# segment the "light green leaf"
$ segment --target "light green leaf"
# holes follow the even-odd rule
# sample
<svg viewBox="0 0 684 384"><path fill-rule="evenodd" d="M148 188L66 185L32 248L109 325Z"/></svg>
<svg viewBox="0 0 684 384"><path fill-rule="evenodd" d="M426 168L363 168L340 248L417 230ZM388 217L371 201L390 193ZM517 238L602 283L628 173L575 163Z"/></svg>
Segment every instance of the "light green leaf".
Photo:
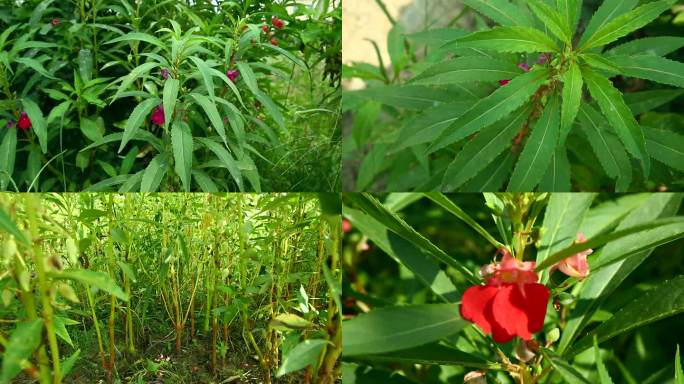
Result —
<svg viewBox="0 0 684 384"><path fill-rule="evenodd" d="M162 64L155 62L149 62L140 65L132 70L129 74L124 76L119 79L121 83L116 92L112 98L110 104L117 100L120 95L129 88L130 85L137 79L149 73L153 69L160 66Z"/></svg>
<svg viewBox="0 0 684 384"><path fill-rule="evenodd" d="M447 101L453 101L453 96L450 92L425 86L413 85L402 85L400 86L383 86L373 87L358 91L350 92L348 94L365 98L384 104L400 108L420 110L436 106Z"/></svg>
<svg viewBox="0 0 684 384"><path fill-rule="evenodd" d="M668 166L680 171L684 171L684 136L678 134L670 131L649 128L644 130L646 137L646 146L648 151L654 159Z"/></svg>
<svg viewBox="0 0 684 384"><path fill-rule="evenodd" d="M389 307L381 308L359 315L353 319L343 322L343 348L345 357L383 353L411 348L433 342L460 332L468 323L459 317L459 304L427 304L425 305L413 305L398 307Z"/></svg>
<svg viewBox="0 0 684 384"><path fill-rule="evenodd" d="M619 66L623 75L649 80L665 84L673 85L679 87L684 87L684 63L670 60L662 57L650 55L642 55L638 56L615 56L610 59Z"/></svg>
<svg viewBox="0 0 684 384"><path fill-rule="evenodd" d="M579 373L571 364L557 356L550 351L542 348L542 353L547 359L564 380L568 384L590 384L590 382Z"/></svg>
<svg viewBox="0 0 684 384"><path fill-rule="evenodd" d="M194 56L188 57L194 62L199 72L202 77L204 84L210 98L212 101L215 95L214 90L214 85L213 81L212 74L209 67L206 62Z"/></svg>
<svg viewBox="0 0 684 384"><path fill-rule="evenodd" d="M474 33L465 37L458 39L458 47L479 48L502 52L528 53L541 52L558 52L559 48L553 41L542 32L533 28L523 27L497 27L490 30Z"/></svg>
<svg viewBox="0 0 684 384"><path fill-rule="evenodd" d="M143 174L140 191L143 192L153 192L157 191L166 173L169 166L165 154L158 154L149 163Z"/></svg>
<svg viewBox="0 0 684 384"><path fill-rule="evenodd" d="M629 152L640 160L645 175L649 175L650 165L650 158L646 152L644 135L641 128L622 98L621 94L612 84L610 80L593 72L586 67L582 72L585 80L592 96L598 103L603 113L611 124Z"/></svg>
<svg viewBox="0 0 684 384"><path fill-rule="evenodd" d="M556 2L557 8L561 15L563 19L565 24L569 27L569 32L571 37L573 36L577 27L578 22L581 15L582 5L582 0L557 0Z"/></svg>
<svg viewBox="0 0 684 384"><path fill-rule="evenodd" d="M123 262L125 261L118 260L117 263L126 277L129 279L133 282L137 282L137 279L132 267L127 263Z"/></svg>
<svg viewBox="0 0 684 384"><path fill-rule="evenodd" d="M453 123L431 146L428 150L430 153L461 140L478 131L502 119L525 103L547 79L548 70L534 70L515 78L507 85L501 87L489 96L479 101L470 109Z"/></svg>
<svg viewBox="0 0 684 384"><path fill-rule="evenodd" d="M260 43L259 46L268 49L272 50L279 53L284 56L298 66L307 73L309 73L309 69L304 61L294 55L290 52L280 47L269 44Z"/></svg>
<svg viewBox="0 0 684 384"><path fill-rule="evenodd" d="M680 349L678 344L677 347L675 359L675 384L684 384L684 372L682 369L680 354Z"/></svg>
<svg viewBox="0 0 684 384"><path fill-rule="evenodd" d="M582 51L608 44L632 32L645 26L654 20L672 5L672 1L668 0L662 0L645 4L614 19L597 29L595 33L588 35L589 29L585 34L586 38L580 44L578 50Z"/></svg>
<svg viewBox="0 0 684 384"><path fill-rule="evenodd" d="M173 121L175 106L177 100L180 83L177 79L170 78L165 81L163 92L163 107L165 114L165 119L164 124L166 128Z"/></svg>
<svg viewBox="0 0 684 384"><path fill-rule="evenodd" d="M49 273L50 277L57 279L66 279L78 281L87 286L94 286L105 291L110 294L124 301L128 301L128 296L106 273L80 269L78 270L68 270L60 272L53 272Z"/></svg>
<svg viewBox="0 0 684 384"><path fill-rule="evenodd" d="M558 96L554 95L549 100L541 116L535 125L533 129L530 137L527 141L514 170L509 184L507 188L508 191L533 191L543 176L554 153L558 141L559 129L559 118L560 102Z"/></svg>
<svg viewBox="0 0 684 384"><path fill-rule="evenodd" d="M619 16L624 14L630 11L638 4L638 0L604 0L603 2L591 19L578 45L583 45L589 37L594 35L596 31L602 28L607 24Z"/></svg>
<svg viewBox="0 0 684 384"><path fill-rule="evenodd" d="M561 15L558 11L542 1L536 0L527 0L527 3L531 10L550 32L566 44L570 44L572 42L572 38L570 30L570 25L566 16L568 15Z"/></svg>
<svg viewBox="0 0 684 384"><path fill-rule="evenodd" d="M218 143L208 138L196 137L198 138L194 138L215 154L218 158L226 167L236 183L241 192L244 190L244 186L242 176L235 160L231 154L222 146Z"/></svg>
<svg viewBox="0 0 684 384"><path fill-rule="evenodd" d="M10 128L12 129L7 129L0 145L0 190L6 191L14 171L16 157L17 135L17 129Z"/></svg>
<svg viewBox="0 0 684 384"><path fill-rule="evenodd" d="M562 76L563 85L561 111L561 119L559 145L564 145L567 137L578 113L581 102L582 94L583 81L581 72L577 63L572 61L568 69Z"/></svg>
<svg viewBox="0 0 684 384"><path fill-rule="evenodd" d="M192 134L188 125L183 122L178 122L173 124L171 132L171 137L175 163L175 171L179 176L183 185L185 192L189 192L191 184L191 174L193 158L193 141Z"/></svg>
<svg viewBox="0 0 684 384"><path fill-rule="evenodd" d="M390 149L390 153L395 153L410 147L431 142L438 138L450 125L474 105L474 101L462 101L452 103L442 104L436 107L430 108L414 118L408 119L402 128L396 141Z"/></svg>
<svg viewBox="0 0 684 384"><path fill-rule="evenodd" d="M47 153L48 136L47 131L47 125L45 119L41 110L39 106L31 99L25 98L22 102L24 109L32 123L32 128L36 134L41 147L42 153Z"/></svg>
<svg viewBox="0 0 684 384"><path fill-rule="evenodd" d="M66 322L71 319L66 319L59 316L52 316L53 323L55 330L56 335L58 336L68 344L73 347L73 342L66 328ZM68 324L73 324L72 322Z"/></svg>
<svg viewBox="0 0 684 384"><path fill-rule="evenodd" d="M67 358L61 362L61 372L62 378L66 377L71 371L74 365L78 359L80 355L80 349L78 349L72 354Z"/></svg>
<svg viewBox="0 0 684 384"><path fill-rule="evenodd" d="M256 95L259 91L257 81L254 73L248 63L242 62L238 62L236 65L245 83L252 93Z"/></svg>
<svg viewBox="0 0 684 384"><path fill-rule="evenodd" d="M395 76L396 76L401 72L408 62L409 57L406 51L405 40L405 30L401 23L395 23L390 30L387 36L387 52L389 53L390 59Z"/></svg>
<svg viewBox="0 0 684 384"><path fill-rule="evenodd" d="M139 32L131 32L127 34L116 38L115 38L104 43L105 44L113 44L118 42L127 41L143 41L151 44L161 48L165 47L163 42L159 39L151 35L145 33Z"/></svg>
<svg viewBox="0 0 684 384"><path fill-rule="evenodd" d="M260 91L254 94L258 101L259 100L273 118L276 123L277 123L282 130L287 130L284 118L278 107L272 99L266 94Z"/></svg>
<svg viewBox="0 0 684 384"><path fill-rule="evenodd" d="M642 55L665 56L676 51L684 46L684 37L659 36L657 37L648 37L630 41L612 48L605 53L608 55Z"/></svg>
<svg viewBox="0 0 684 384"><path fill-rule="evenodd" d="M596 337L594 335L594 347L595 361L600 382L600 384L614 384L609 374L601 357L600 351Z"/></svg>
<svg viewBox="0 0 684 384"><path fill-rule="evenodd" d="M289 351L283 358L282 364L276 373L276 377L280 377L289 373L303 369L310 365L312 366L316 366L319 360L319 356L329 342L323 339L309 339L301 342Z"/></svg>
<svg viewBox="0 0 684 384"><path fill-rule="evenodd" d="M44 77L54 80L58 79L52 75L45 69L41 63L32 58L21 57L13 60L16 62L24 65L32 69L37 72Z"/></svg>
<svg viewBox="0 0 684 384"><path fill-rule="evenodd" d="M5 348L2 363L2 368L0 378L0 384L8 384L22 371L22 361L29 358L40 345L41 337L43 326L43 318L39 318L28 321L20 322L13 331Z"/></svg>
<svg viewBox="0 0 684 384"><path fill-rule="evenodd" d="M684 276L680 276L671 280L661 283L654 288L646 292L630 303L618 310L612 317L593 329L591 333L578 341L568 350L567 355L572 356L592 346L593 336L597 338L599 343L609 340L616 336L661 319L675 315L684 311Z"/></svg>
<svg viewBox="0 0 684 384"><path fill-rule="evenodd" d="M228 147L228 140L226 134L224 125L223 120L220 115L213 100L210 99L206 96L196 93L191 93L190 95L202 108L208 117L212 125L223 141L223 143Z"/></svg>
<svg viewBox="0 0 684 384"><path fill-rule="evenodd" d="M501 60L477 56L467 56L463 57L459 57L442 62L430 67L411 80L413 84L436 85L465 82L484 81L492 81L510 79L519 75L524 72L516 64Z"/></svg>
<svg viewBox="0 0 684 384"><path fill-rule="evenodd" d="M549 199L546 209L543 224L544 231L541 238L537 252L536 263L540 264L551 255L571 245L577 238L580 226L588 209L589 209L596 194L590 193L553 193ZM540 278L541 283L547 283L549 276L547 270L544 270Z"/></svg>
<svg viewBox="0 0 684 384"><path fill-rule="evenodd" d="M397 235L380 222L360 211L343 205L343 214L352 224L356 228L371 241L396 261L413 272L417 279L432 290L435 294L445 302L454 302L458 301L457 289L446 274L437 263L412 243Z"/></svg>
<svg viewBox="0 0 684 384"><path fill-rule="evenodd" d="M138 131L140 126L147 117L149 116L152 109L159 105L160 99L153 97L145 100L135 107L126 123L119 148L117 152L120 153L129 141L138 135Z"/></svg>
<svg viewBox="0 0 684 384"><path fill-rule="evenodd" d="M518 25L523 26L532 26L532 22L529 18L529 16L518 7L507 0L462 0L463 3L503 26L514 26Z"/></svg>

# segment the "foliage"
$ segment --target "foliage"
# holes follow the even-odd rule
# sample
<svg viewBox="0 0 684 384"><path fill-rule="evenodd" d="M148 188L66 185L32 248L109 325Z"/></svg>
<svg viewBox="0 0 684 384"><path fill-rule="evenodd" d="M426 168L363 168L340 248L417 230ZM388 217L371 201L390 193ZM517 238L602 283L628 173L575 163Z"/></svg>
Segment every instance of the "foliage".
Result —
<svg viewBox="0 0 684 384"><path fill-rule="evenodd" d="M633 190L677 188L681 184L684 142L680 123L657 124L648 112L656 109L677 111L672 102L682 95L684 64L665 57L681 55L684 39L676 26L674 0L644 2L605 0L599 5L590 1L568 0L493 1L464 0L465 8L447 28L430 29L427 21L423 32L409 34L397 23L387 37L392 69L357 63L344 68L345 77L365 79L367 89L344 93L343 108L355 117L345 147L346 164L359 170L346 190L375 190L506 191ZM450 26L472 15L475 32Z"/></svg>
<svg viewBox="0 0 684 384"><path fill-rule="evenodd" d="M0 273L0 354L1 358L0 383L21 382L60 383L128 382L212 382L240 378L241 382L272 382L335 383L339 375L338 358L341 352L339 241L339 209L331 214L321 209L316 196L303 194L235 194L226 196L205 194L78 194L4 194L0 196L3 252Z"/></svg>
<svg viewBox="0 0 684 384"><path fill-rule="evenodd" d="M638 195L499 193L444 195L437 193L397 193L381 196L366 194L345 194L343 202L343 216L348 222L343 251L345 275L344 368L344 383L425 383L460 382L468 371L485 371L489 383L663 383L682 373L676 350L684 335L675 325L682 322L684 278L682 243L684 228L681 203L684 195L671 193ZM534 356L525 363L518 356L523 343L520 339L497 345L477 327L459 317L460 297L467 287L480 284L479 267L490 262L502 244L514 254L536 262L536 272L551 291L544 327L524 348ZM559 259L591 247L594 252L588 258L591 273L585 278L563 277L549 269ZM587 242L575 242L577 233L586 234Z"/></svg>
<svg viewBox="0 0 684 384"><path fill-rule="evenodd" d="M0 188L23 191L139 191L194 191L335 190L338 168L339 77L341 12L335 1L317 0L308 5L292 0L222 2L218 7L209 2L108 0L104 1L2 0L0 10L0 123L3 128L0 143L2 150Z"/></svg>

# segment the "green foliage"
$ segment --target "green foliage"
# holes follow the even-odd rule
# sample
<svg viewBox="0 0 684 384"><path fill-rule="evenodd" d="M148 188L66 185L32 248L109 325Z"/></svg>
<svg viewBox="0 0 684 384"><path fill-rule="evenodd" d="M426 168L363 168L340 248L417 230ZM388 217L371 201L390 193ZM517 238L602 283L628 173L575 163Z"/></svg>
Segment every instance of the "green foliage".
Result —
<svg viewBox="0 0 684 384"><path fill-rule="evenodd" d="M427 21L422 32L404 35L404 59L396 62L397 54L390 55L395 74L388 77L383 69L356 62L345 69L345 77L364 79L367 88L344 93L343 110L353 114L344 163L354 171L360 158L356 180L346 180L347 190L479 191L508 189L512 191L631 190L678 187L682 179L680 155L683 151L680 122L658 125L644 117L656 108L675 110L681 90L666 87L684 88L683 66L680 51L684 43L681 36L659 36L673 20L672 0L646 2L606 0L599 3L575 0L488 1L462 1L468 7L445 28L430 29ZM471 33L451 26L471 15L476 29ZM630 78L648 80L631 82Z"/></svg>

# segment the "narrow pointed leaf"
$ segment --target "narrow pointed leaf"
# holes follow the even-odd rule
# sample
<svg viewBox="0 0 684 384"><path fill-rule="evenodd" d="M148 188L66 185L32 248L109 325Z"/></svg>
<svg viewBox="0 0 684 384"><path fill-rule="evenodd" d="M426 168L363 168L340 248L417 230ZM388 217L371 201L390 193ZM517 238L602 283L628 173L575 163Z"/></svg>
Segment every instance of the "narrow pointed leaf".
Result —
<svg viewBox="0 0 684 384"><path fill-rule="evenodd" d="M412 365L416 364L427 365L447 365L468 367L486 369L501 369L500 364L493 362L489 362L477 356L444 345L436 342L425 345L397 351L377 354L373 354L361 356L357 359L367 362L388 363L396 363Z"/></svg>
<svg viewBox="0 0 684 384"><path fill-rule="evenodd" d="M684 88L684 63L670 60L662 57L650 55L642 55L638 56L615 56L610 59L619 66L623 75L644 79Z"/></svg>
<svg viewBox="0 0 684 384"><path fill-rule="evenodd" d="M583 81L581 72L577 63L572 61L567 71L562 75L563 85L561 111L561 119L559 145L564 145L567 137L572 127L580 107L582 95Z"/></svg>
<svg viewBox="0 0 684 384"><path fill-rule="evenodd" d="M565 22L569 28L570 36L574 35L581 14L582 0L557 0L556 3L558 10Z"/></svg>
<svg viewBox="0 0 684 384"><path fill-rule="evenodd" d="M477 48L487 49L500 52L530 53L539 52L557 52L559 49L555 42L548 37L542 32L536 29L525 27L498 27L487 31L477 32L457 40L458 47Z"/></svg>
<svg viewBox="0 0 684 384"><path fill-rule="evenodd" d="M165 115L165 119L164 124L166 128L173 121L175 106L177 99L180 84L177 79L170 78L165 81L163 92L163 107Z"/></svg>
<svg viewBox="0 0 684 384"><path fill-rule="evenodd" d="M185 192L189 192L191 183L191 174L193 158L193 141L192 134L189 127L185 122L174 123L171 132L171 137L174 156L175 170L179 176L183 185Z"/></svg>
<svg viewBox="0 0 684 384"><path fill-rule="evenodd" d="M200 106L204 111L215 130L219 135L223 141L226 146L228 146L228 142L223 121L223 120L220 116L215 104L213 100L204 95L196 93L191 93L190 95Z"/></svg>
<svg viewBox="0 0 684 384"><path fill-rule="evenodd" d="M562 41L569 44L571 40L570 24L568 22L567 15L561 15L558 11L542 1L536 0L527 0L527 4L539 20L543 22L545 27L558 38Z"/></svg>
<svg viewBox="0 0 684 384"><path fill-rule="evenodd" d="M567 150L565 146L556 148L546 172L540 181L538 188L539 192L567 192L571 191L571 175L570 164L567 155Z"/></svg>
<svg viewBox="0 0 684 384"><path fill-rule="evenodd" d="M656 37L649 37L633 40L610 49L605 53L609 55L642 55L665 56L676 51L684 46L684 37L662 36Z"/></svg>
<svg viewBox="0 0 684 384"><path fill-rule="evenodd" d="M132 32L125 35L115 38L104 43L105 44L113 44L118 42L127 41L143 41L151 44L161 48L165 47L164 43L159 39L151 35L145 33L139 32Z"/></svg>
<svg viewBox="0 0 684 384"><path fill-rule="evenodd" d="M111 277L104 273L88 270L67 270L56 273L50 273L50 277L57 279L67 279L77 281L89 286L94 286L105 291L110 294L124 301L128 301L128 296L116 283Z"/></svg>
<svg viewBox="0 0 684 384"><path fill-rule="evenodd" d="M463 3L503 26L530 26L533 24L527 15L520 8L506 0L462 0Z"/></svg>
<svg viewBox="0 0 684 384"><path fill-rule="evenodd" d="M453 94L442 89L435 89L431 87L420 85L402 85L400 86L391 86L373 87L358 91L351 92L354 95L370 99L379 103L396 107L401 108L421 110L427 108L434 107L438 105L449 101L453 101Z"/></svg>
<svg viewBox="0 0 684 384"><path fill-rule="evenodd" d="M482 81L492 81L510 79L519 75L524 72L515 64L501 60L477 56L467 56L453 59L439 63L427 69L414 78L410 83L419 84L438 85L452 83Z"/></svg>
<svg viewBox="0 0 684 384"><path fill-rule="evenodd" d="M7 129L0 145L0 190L7 190L7 188L14 172L16 156L17 136L17 129Z"/></svg>
<svg viewBox="0 0 684 384"><path fill-rule="evenodd" d="M33 100L26 98L21 100L24 108L24 109L32 123L32 128L36 135L38 139L41 149L43 153L47 153L48 135L47 128L47 124L40 108Z"/></svg>
<svg viewBox="0 0 684 384"><path fill-rule="evenodd" d="M678 344L677 347L675 359L675 384L684 384L684 372L682 369L680 353L680 347Z"/></svg>
<svg viewBox="0 0 684 384"><path fill-rule="evenodd" d="M651 91L643 91L623 94L624 99L630 109L635 116L645 112L652 110L666 104L684 94L684 90L655 90Z"/></svg>
<svg viewBox="0 0 684 384"><path fill-rule="evenodd" d="M40 344L43 325L43 318L38 318L33 320L19 323L10 336L3 356L0 383L5 383L9 384L22 370L22 361L29 358Z"/></svg>
<svg viewBox="0 0 684 384"><path fill-rule="evenodd" d="M684 136L670 131L650 128L645 129L647 149L653 158L660 162L680 171L684 171Z"/></svg>
<svg viewBox="0 0 684 384"><path fill-rule="evenodd" d="M159 154L153 158L148 165L143 174L140 190L142 192L154 192L158 190L162 180L166 174L169 165L164 154Z"/></svg>
<svg viewBox="0 0 684 384"><path fill-rule="evenodd" d="M152 109L159 105L159 99L154 97L145 100L136 106L127 120L119 148L117 152L120 153L129 141L138 135L138 129L145 119L149 116Z"/></svg>
<svg viewBox="0 0 684 384"><path fill-rule="evenodd" d="M589 37L594 35L596 31L602 28L616 18L630 11L638 4L638 0L604 0L601 5L592 17L578 45L583 45Z"/></svg>
<svg viewBox="0 0 684 384"><path fill-rule="evenodd" d="M236 183L240 191L244 191L244 185L242 175L234 158L227 149L220 144L208 138L198 137L197 140L217 156L217 157L226 167Z"/></svg>

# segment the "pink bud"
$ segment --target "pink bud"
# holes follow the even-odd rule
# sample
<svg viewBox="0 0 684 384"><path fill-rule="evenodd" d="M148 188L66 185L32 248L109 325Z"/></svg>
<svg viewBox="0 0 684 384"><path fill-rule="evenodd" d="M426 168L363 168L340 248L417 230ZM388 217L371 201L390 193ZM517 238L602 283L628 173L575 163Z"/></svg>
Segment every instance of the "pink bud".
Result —
<svg viewBox="0 0 684 384"><path fill-rule="evenodd" d="M526 63L521 63L517 65L519 66L518 67L522 69L526 72L529 72L530 70L530 66Z"/></svg>
<svg viewBox="0 0 684 384"><path fill-rule="evenodd" d="M166 68L162 68L161 73L161 75L165 81L166 80L169 78L169 70Z"/></svg>
<svg viewBox="0 0 684 384"><path fill-rule="evenodd" d="M342 231L345 233L347 233L351 231L352 230L352 226L350 222L348 220L344 219L342 221Z"/></svg>
<svg viewBox="0 0 684 384"><path fill-rule="evenodd" d="M577 253L562 260L555 266L568 276L582 279L587 276L590 271L589 265L587 260L587 256L593 253L593 249L587 249L587 250ZM582 243L587 242L583 233L578 233L576 243Z"/></svg>

